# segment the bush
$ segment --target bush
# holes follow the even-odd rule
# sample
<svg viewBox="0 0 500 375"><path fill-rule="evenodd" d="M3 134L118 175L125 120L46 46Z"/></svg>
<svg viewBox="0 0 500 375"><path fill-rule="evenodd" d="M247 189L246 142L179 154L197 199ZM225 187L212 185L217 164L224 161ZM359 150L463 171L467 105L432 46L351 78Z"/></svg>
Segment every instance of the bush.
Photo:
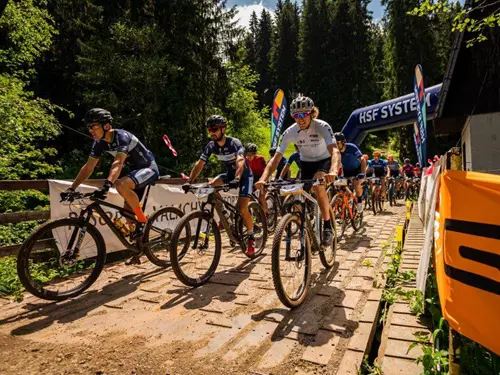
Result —
<svg viewBox="0 0 500 375"><path fill-rule="evenodd" d="M37 190L25 190L23 191L0 191L0 213L13 212L32 210L48 210L50 203L49 196Z"/></svg>
<svg viewBox="0 0 500 375"><path fill-rule="evenodd" d="M27 221L23 222L14 224L12 223L4 225L0 225L0 247L3 246L13 245L22 243L34 230L39 224L37 221Z"/></svg>

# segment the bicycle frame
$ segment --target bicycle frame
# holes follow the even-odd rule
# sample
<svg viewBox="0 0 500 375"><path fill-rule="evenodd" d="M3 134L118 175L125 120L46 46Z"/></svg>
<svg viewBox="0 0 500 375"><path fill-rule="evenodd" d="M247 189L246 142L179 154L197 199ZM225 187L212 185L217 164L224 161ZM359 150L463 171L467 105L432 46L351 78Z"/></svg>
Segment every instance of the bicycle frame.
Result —
<svg viewBox="0 0 500 375"><path fill-rule="evenodd" d="M342 204L343 208L347 207L350 219L354 218L354 215L353 210L351 205L349 205L349 199L352 197L355 201L357 200L355 195L352 191L348 186L339 186L337 191L341 194L342 200ZM342 212L344 211L343 209Z"/></svg>

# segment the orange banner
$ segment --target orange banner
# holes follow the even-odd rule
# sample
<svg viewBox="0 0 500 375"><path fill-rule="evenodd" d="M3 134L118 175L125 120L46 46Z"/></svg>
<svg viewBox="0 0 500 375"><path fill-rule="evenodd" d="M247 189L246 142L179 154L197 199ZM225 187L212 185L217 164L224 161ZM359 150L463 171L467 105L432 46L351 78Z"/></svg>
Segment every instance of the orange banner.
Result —
<svg viewBox="0 0 500 375"><path fill-rule="evenodd" d="M436 271L440 300L444 316L454 330L500 355L500 176L476 172L446 171L441 177L439 196L439 210L436 214L435 227L435 249Z"/></svg>

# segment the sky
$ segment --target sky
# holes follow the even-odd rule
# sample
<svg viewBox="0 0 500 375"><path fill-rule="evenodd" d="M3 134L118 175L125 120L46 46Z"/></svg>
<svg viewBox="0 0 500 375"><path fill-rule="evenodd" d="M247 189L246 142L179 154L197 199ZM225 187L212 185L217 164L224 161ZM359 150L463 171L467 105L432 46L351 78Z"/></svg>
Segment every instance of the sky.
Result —
<svg viewBox="0 0 500 375"><path fill-rule="evenodd" d="M267 8L269 10L273 10L276 4L276 0L227 0L227 6L230 7L237 5L239 12L239 22L243 27L248 25L251 13L255 11L259 16L263 8ZM380 0L372 0L368 7L372 14L373 20L379 20L382 18L384 11L384 7L380 4Z"/></svg>

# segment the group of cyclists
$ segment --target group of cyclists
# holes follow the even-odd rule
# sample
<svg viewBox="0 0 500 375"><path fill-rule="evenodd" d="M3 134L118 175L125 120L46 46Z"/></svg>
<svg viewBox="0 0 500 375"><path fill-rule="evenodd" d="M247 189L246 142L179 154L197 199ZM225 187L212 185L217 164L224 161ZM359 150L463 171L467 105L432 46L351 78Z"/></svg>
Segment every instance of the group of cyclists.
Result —
<svg viewBox="0 0 500 375"><path fill-rule="evenodd" d="M204 124L211 139L195 164L183 189L187 192L201 172L211 155L215 155L225 166L225 172L212 179L209 184L213 186L227 185L231 188L239 189L238 207L248 234L247 255L252 255L255 250L254 224L248 208L254 189L260 192L259 199L266 213L265 185L272 179L289 179L291 164L296 163L300 170L300 179L305 180L322 180L326 184L317 184L312 190L316 196L323 221L321 245L325 247L331 244L335 236L330 219L330 204L325 186L333 182L340 174L346 178L353 177L353 186L357 200L357 209L360 214L363 210L363 190L362 183L365 177L375 176L381 178L385 189L385 178L401 175L411 177L420 175L420 165L412 166L406 158L402 167L390 154L387 161L381 158L380 152L374 152L371 161L355 144L347 142L343 133L334 133L328 123L318 118L320 112L310 97L300 96L293 100L290 106L290 114L296 122L284 132L279 147L270 149L270 159L267 163L264 157L257 154L258 150L256 144L247 144L245 148L239 139L226 135L227 125L225 118L219 115L210 116ZM75 191L77 187L91 175L99 159L105 151L115 156L109 174L102 187L93 192L97 199L105 199L110 188L114 186L125 201L125 206L135 213L138 223L131 238L139 238L143 235L144 227L148 220L141 207L140 201L146 187L159 179L159 171L153 155L134 135L125 130L112 128L113 118L110 112L101 108L92 108L85 114L84 121L94 140L88 159L69 188L60 194L63 200L68 199ZM295 151L287 160L284 155L289 144L294 144ZM132 171L121 178L120 176L126 160Z"/></svg>

